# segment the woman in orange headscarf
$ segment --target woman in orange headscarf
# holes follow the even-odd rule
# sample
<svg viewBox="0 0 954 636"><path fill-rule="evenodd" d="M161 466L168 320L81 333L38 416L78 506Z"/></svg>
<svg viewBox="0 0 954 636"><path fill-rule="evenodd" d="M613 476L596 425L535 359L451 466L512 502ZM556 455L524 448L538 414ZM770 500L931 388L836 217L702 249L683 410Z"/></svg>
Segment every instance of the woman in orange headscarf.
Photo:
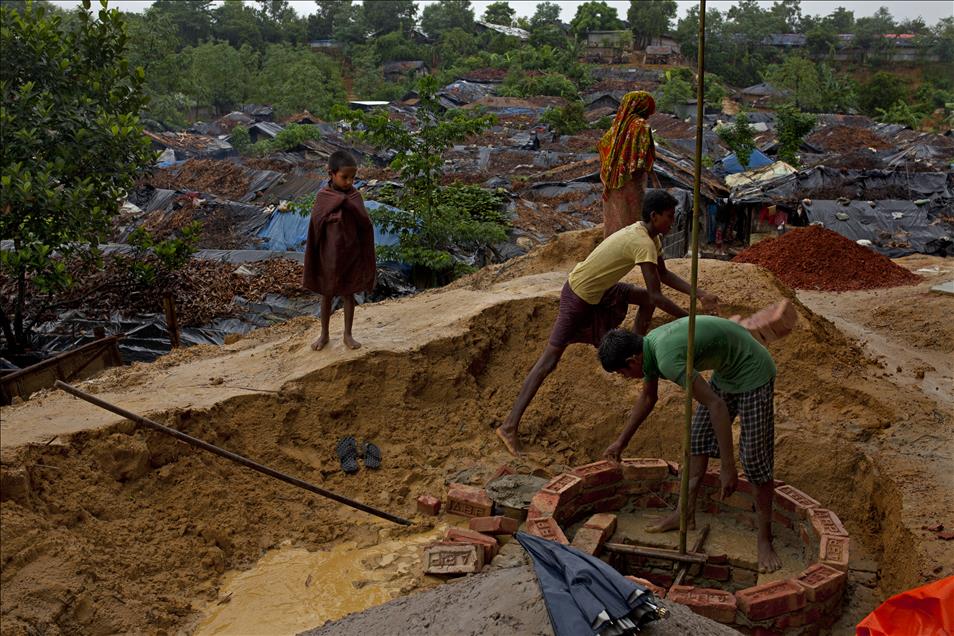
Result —
<svg viewBox="0 0 954 636"><path fill-rule="evenodd" d="M600 176L604 186L603 199L604 238L616 231L639 220L647 182L655 157L655 148L650 127L647 120L655 111L654 98L646 91L632 91L624 96L611 127L604 135L598 144L601 166Z"/></svg>

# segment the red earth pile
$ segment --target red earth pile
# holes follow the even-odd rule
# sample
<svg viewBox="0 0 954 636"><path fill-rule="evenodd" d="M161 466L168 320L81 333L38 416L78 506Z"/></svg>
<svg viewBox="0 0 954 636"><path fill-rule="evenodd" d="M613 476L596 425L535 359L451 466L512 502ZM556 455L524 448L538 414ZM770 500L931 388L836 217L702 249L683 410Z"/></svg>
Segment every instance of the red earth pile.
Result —
<svg viewBox="0 0 954 636"><path fill-rule="evenodd" d="M778 238L761 241L736 255L733 261L751 263L763 266L792 288L828 291L861 290L914 284L920 281L920 277L894 263L888 258L854 242L831 230L816 225L788 232Z"/></svg>

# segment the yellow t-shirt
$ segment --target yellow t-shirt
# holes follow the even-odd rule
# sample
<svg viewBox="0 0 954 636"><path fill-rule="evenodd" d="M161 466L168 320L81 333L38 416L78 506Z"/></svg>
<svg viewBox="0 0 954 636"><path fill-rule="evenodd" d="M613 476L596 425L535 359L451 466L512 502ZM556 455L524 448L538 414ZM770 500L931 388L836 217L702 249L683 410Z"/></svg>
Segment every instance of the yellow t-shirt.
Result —
<svg viewBox="0 0 954 636"><path fill-rule="evenodd" d="M574 293L590 305L598 304L606 290L618 282L636 265L646 262L656 264L662 249L662 244L659 236L651 238L643 222L637 222L616 231L599 244L584 261L577 264L569 275L569 284Z"/></svg>

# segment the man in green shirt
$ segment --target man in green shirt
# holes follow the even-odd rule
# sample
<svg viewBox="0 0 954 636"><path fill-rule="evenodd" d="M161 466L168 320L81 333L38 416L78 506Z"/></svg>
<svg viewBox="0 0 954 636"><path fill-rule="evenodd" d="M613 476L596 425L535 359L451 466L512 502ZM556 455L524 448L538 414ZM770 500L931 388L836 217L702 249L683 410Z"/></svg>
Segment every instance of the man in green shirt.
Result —
<svg viewBox="0 0 954 636"><path fill-rule="evenodd" d="M776 367L768 351L752 337L748 330L734 321L712 316L697 316L694 343L694 376L691 381L692 395L700 403L692 420L689 495L688 505L690 526L694 527L695 502L710 457L721 458L720 477L722 498L728 497L736 489L738 478L734 457L731 423L737 414L741 420L740 459L747 478L755 489L758 524L758 554L760 572L771 572L780 568L781 564L772 544L773 469L774 457L774 382ZM652 411L658 399L658 380L664 378L686 388L686 361L688 338L688 318L680 318L654 330L644 337L629 331L617 329L609 332L600 344L599 355L603 369L632 378L644 378L643 388L620 436L604 452L604 458L619 462L623 451L639 427ZM679 529L679 514L675 512L650 530L660 532ZM711 382L707 383L698 371L714 370Z"/></svg>

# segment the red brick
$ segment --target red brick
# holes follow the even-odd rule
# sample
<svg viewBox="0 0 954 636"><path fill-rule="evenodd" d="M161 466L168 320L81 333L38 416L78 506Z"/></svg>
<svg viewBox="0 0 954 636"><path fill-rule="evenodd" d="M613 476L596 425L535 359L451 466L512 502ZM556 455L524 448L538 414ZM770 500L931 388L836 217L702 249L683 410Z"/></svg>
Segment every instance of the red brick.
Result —
<svg viewBox="0 0 954 636"><path fill-rule="evenodd" d="M749 495L755 495L755 488L751 483L744 475L740 475L737 484L736 491L742 493Z"/></svg>
<svg viewBox="0 0 954 636"><path fill-rule="evenodd" d="M435 497L428 495L420 495L417 500L417 511L422 514L435 515L439 514L441 506L441 501Z"/></svg>
<svg viewBox="0 0 954 636"><path fill-rule="evenodd" d="M802 542L806 549L809 549L809 553L812 555L815 553L815 549L810 549L812 545L812 539L805 523L799 523L798 526L798 530L799 536Z"/></svg>
<svg viewBox="0 0 954 636"><path fill-rule="evenodd" d="M803 626L807 623L807 617L808 607L803 609L785 614L775 618L772 624L773 628L782 632Z"/></svg>
<svg viewBox="0 0 954 636"><path fill-rule="evenodd" d="M656 598L661 599L666 596L666 589L656 585L650 581L646 579L633 576L626 576L625 578L649 590Z"/></svg>
<svg viewBox="0 0 954 636"><path fill-rule="evenodd" d="M679 585L671 588L666 596L668 600L686 605L696 613L716 621L730 624L735 622L736 612L736 599L734 595L723 590Z"/></svg>
<svg viewBox="0 0 954 636"><path fill-rule="evenodd" d="M483 549L484 562L489 563L498 552L499 545L496 539L481 533L466 529L454 527L449 527L445 534L445 541L478 545Z"/></svg>
<svg viewBox="0 0 954 636"><path fill-rule="evenodd" d="M617 526L617 515L608 513L599 513L591 517L584 523L584 527L588 528L592 528L600 531L604 540L608 539L614 533Z"/></svg>
<svg viewBox="0 0 954 636"><path fill-rule="evenodd" d="M794 487L788 484L776 487L774 501L775 505L788 511L796 513L803 518L807 518L808 510L820 506L820 503Z"/></svg>
<svg viewBox="0 0 954 636"><path fill-rule="evenodd" d="M711 501L705 501L703 505L703 511L709 514L720 514L722 511L722 509L718 503Z"/></svg>
<svg viewBox="0 0 954 636"><path fill-rule="evenodd" d="M827 535L822 535L819 544L819 562L830 566L843 572L847 572L848 568L850 538L844 537L838 537Z"/></svg>
<svg viewBox="0 0 954 636"><path fill-rule="evenodd" d="M616 483L622 480L622 471L619 466L605 460L601 460L575 468L571 473L583 479L583 488L592 488Z"/></svg>
<svg viewBox="0 0 954 636"><path fill-rule="evenodd" d="M813 508L808 513L808 517L815 535L819 537L824 534L832 536L842 536L847 537L848 533L838 517L835 513L827 509L821 508Z"/></svg>
<svg viewBox="0 0 954 636"><path fill-rule="evenodd" d="M582 527L576 533L570 545L575 548L590 555L595 555L600 551L605 540L600 530L586 527Z"/></svg>
<svg viewBox="0 0 954 636"><path fill-rule="evenodd" d="M583 480L575 475L568 473L564 473L556 476L543 486L542 490L560 495L565 500L570 500L576 497L582 491L583 485Z"/></svg>
<svg viewBox="0 0 954 636"><path fill-rule="evenodd" d="M667 465L669 470L670 475L679 476L679 470L680 466L677 462L667 461Z"/></svg>
<svg viewBox="0 0 954 636"><path fill-rule="evenodd" d="M596 502L593 505L593 510L599 513L614 512L620 510L628 502L628 498L624 495L617 495L612 497L606 498Z"/></svg>
<svg viewBox="0 0 954 636"><path fill-rule="evenodd" d="M495 535L511 535L517 532L519 524L517 520L509 517L497 515L498 516L470 518L469 525L470 529L484 534Z"/></svg>
<svg viewBox="0 0 954 636"><path fill-rule="evenodd" d="M593 503L597 501L611 497L617 494L622 494L620 484L610 484L610 485L598 488L585 489L582 494L577 497L577 503L583 505Z"/></svg>
<svg viewBox="0 0 954 636"><path fill-rule="evenodd" d="M486 483L488 484L503 476L516 474L516 471L507 464L502 464L497 470L494 474L490 476Z"/></svg>
<svg viewBox="0 0 954 636"><path fill-rule="evenodd" d="M536 518L541 517L555 516L560 505L561 496L550 492L540 491L531 499L530 510L527 516Z"/></svg>
<svg viewBox="0 0 954 636"><path fill-rule="evenodd" d="M824 601L842 592L847 577L846 573L821 563L816 563L805 570L792 580L799 584L805 591L807 600L812 603Z"/></svg>
<svg viewBox="0 0 954 636"><path fill-rule="evenodd" d="M668 465L664 460L652 458L623 458L621 462L623 478L627 480L638 481L646 480L649 481L661 481L667 478L669 474L669 469Z"/></svg>
<svg viewBox="0 0 954 636"><path fill-rule="evenodd" d="M794 527L793 521L790 516L786 513L778 510L773 510L773 521L782 525L790 529Z"/></svg>
<svg viewBox="0 0 954 636"><path fill-rule="evenodd" d="M454 483L449 486L447 497L447 513L470 517L480 517L492 515L493 502L482 488L461 484Z"/></svg>
<svg viewBox="0 0 954 636"><path fill-rule="evenodd" d="M802 609L806 604L804 589L791 580L785 579L744 589L736 593L739 608L747 618L753 621L759 621Z"/></svg>
<svg viewBox="0 0 954 636"><path fill-rule="evenodd" d="M528 519L525 526L527 533L536 536L563 544L570 544L558 523L551 517Z"/></svg>
<svg viewBox="0 0 954 636"><path fill-rule="evenodd" d="M719 489L721 488L720 471L718 468L710 467L703 476L703 486L706 486Z"/></svg>
<svg viewBox="0 0 954 636"><path fill-rule="evenodd" d="M666 494L673 494L678 495L681 491L681 481L674 479L668 479L662 483L660 490L661 493Z"/></svg>
<svg viewBox="0 0 954 636"><path fill-rule="evenodd" d="M702 577L718 581L727 581L730 579L731 573L729 566L725 565L714 565L706 564L703 568Z"/></svg>
<svg viewBox="0 0 954 636"><path fill-rule="evenodd" d="M484 552L478 545L453 542L436 542L427 546L424 550L424 573L429 574L467 574L480 572L484 564Z"/></svg>

